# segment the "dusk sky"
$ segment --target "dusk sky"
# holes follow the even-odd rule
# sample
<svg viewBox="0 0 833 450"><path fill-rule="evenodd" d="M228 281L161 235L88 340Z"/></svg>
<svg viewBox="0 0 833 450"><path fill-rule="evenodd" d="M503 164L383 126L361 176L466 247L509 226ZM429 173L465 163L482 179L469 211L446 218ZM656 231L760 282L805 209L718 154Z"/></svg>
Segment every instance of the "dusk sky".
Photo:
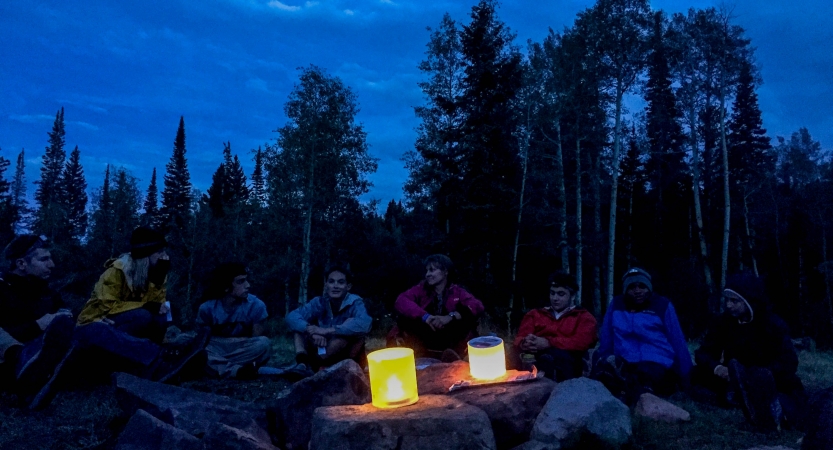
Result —
<svg viewBox="0 0 833 450"><path fill-rule="evenodd" d="M429 34L425 27L436 27L446 11L459 22L468 23L473 1L354 0L147 0L140 2L89 0L27 1L0 1L0 155L13 161L23 147L26 151L28 194L31 198L56 111L65 107L67 154L78 144L90 192L101 185L106 164L127 167L139 180L143 193L155 166L161 179L171 154L180 115L185 117L188 161L193 185L204 192L222 158L223 141L231 141L232 151L240 156L248 176L252 170L251 150L275 140L274 130L284 123L283 106L298 77L298 68L314 64L341 78L357 94L372 156L379 158L379 170L369 178L375 185L365 199L400 199L407 174L400 157L414 145L417 122L412 108L424 101L416 83L423 78L416 67L423 58ZM737 0L734 4L735 23L745 28L755 47L764 83L758 90L764 122L770 136L788 136L804 125L825 150L833 146L833 5L829 0ZM527 40L542 41L550 27L558 31L572 24L578 12L593 5L591 0L521 1L503 1L497 14L517 35L516 43L525 51ZM717 1L691 0L652 1L652 7L671 13L718 5Z"/></svg>

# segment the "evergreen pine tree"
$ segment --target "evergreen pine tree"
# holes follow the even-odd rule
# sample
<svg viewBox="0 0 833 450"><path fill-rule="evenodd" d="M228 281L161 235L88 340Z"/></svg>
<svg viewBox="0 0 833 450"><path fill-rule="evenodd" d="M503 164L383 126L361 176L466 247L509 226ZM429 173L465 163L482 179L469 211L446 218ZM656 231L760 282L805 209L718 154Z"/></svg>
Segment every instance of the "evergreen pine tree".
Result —
<svg viewBox="0 0 833 450"><path fill-rule="evenodd" d="M774 157L770 140L762 126L761 111L758 104L758 97L755 91L756 83L751 62L747 61L742 66L739 76L737 90L732 109L733 113L728 124L729 134L729 160L732 185L737 187L756 188L774 169Z"/></svg>
<svg viewBox="0 0 833 450"><path fill-rule="evenodd" d="M112 229L113 227L113 215L112 211L113 207L111 196L110 181L110 167L108 163L106 167L102 186L94 195L97 199L92 216L92 223L88 243L91 252L95 259L105 259L115 255Z"/></svg>
<svg viewBox="0 0 833 450"><path fill-rule="evenodd" d="M212 177L212 183L207 191L207 194L204 198L211 210L214 217L223 217L225 214L225 197L226 177L225 173L226 165L225 163L221 163L215 172Z"/></svg>
<svg viewBox="0 0 833 450"><path fill-rule="evenodd" d="M86 208L88 199L86 192L87 183L86 182L80 160L80 152L77 145L70 155L70 157L65 166L61 179L62 183L61 190L61 198L62 208L65 212L69 227L68 231L71 238L78 239L82 237L86 233L88 219Z"/></svg>
<svg viewBox="0 0 833 450"><path fill-rule="evenodd" d="M35 193L35 199L39 208L35 219L35 231L52 239L61 233L60 229L65 223L64 218L65 214L61 207L61 187L66 155L64 148L65 144L64 109L57 112L52 131L48 133L49 137L49 143L42 158L41 179L37 182L38 187Z"/></svg>
<svg viewBox="0 0 833 450"><path fill-rule="evenodd" d="M22 148L17 158L14 177L11 189L12 201L17 213L13 226L15 232L18 233L22 231L23 222L28 212L28 203L26 197L25 170L25 152Z"/></svg>
<svg viewBox="0 0 833 450"><path fill-rule="evenodd" d="M223 197L224 203L230 207L235 207L244 202L248 199L248 188L246 185L246 178L237 155L232 156L230 142L224 145L224 167L223 190Z"/></svg>
<svg viewBox="0 0 833 450"><path fill-rule="evenodd" d="M147 190L147 194L143 205L144 211L141 218L141 225L155 229L159 227L160 215L158 204L158 194L156 168L154 166L153 170L151 180Z"/></svg>
<svg viewBox="0 0 833 450"><path fill-rule="evenodd" d="M184 117L181 117L174 144L173 153L169 162L166 166L166 173L164 179L164 189L162 195L162 215L164 226L174 226L182 230L186 225L190 216L191 200L191 188L190 176L187 166Z"/></svg>
<svg viewBox="0 0 833 450"><path fill-rule="evenodd" d="M251 176L252 183L250 196L249 198L251 203L256 206L261 207L265 206L266 200L266 190L264 168L264 156L260 145L254 155L254 169Z"/></svg>
<svg viewBox="0 0 833 450"><path fill-rule="evenodd" d="M11 163L8 159L0 156L0 245L4 245L13 239L14 235L14 222L16 221L17 211L14 205L14 200L11 185L5 178L5 173Z"/></svg>

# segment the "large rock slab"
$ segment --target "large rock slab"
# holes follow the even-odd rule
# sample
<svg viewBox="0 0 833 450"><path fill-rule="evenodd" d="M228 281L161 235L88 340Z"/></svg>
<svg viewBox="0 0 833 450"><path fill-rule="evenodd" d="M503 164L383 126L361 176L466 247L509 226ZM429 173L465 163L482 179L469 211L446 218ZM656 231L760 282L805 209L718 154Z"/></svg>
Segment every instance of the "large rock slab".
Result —
<svg viewBox="0 0 833 450"><path fill-rule="evenodd" d="M205 449L216 450L278 450L271 444L270 435L260 428L255 426L244 429L234 428L224 424L218 424L207 432L202 441Z"/></svg>
<svg viewBox="0 0 833 450"><path fill-rule="evenodd" d="M296 383L278 399L270 417L275 423L270 428L276 436L279 445L289 449L306 449L310 438L312 417L314 409L323 406L360 405L370 402L370 389L368 379L357 363L351 360L346 360Z"/></svg>
<svg viewBox="0 0 833 450"><path fill-rule="evenodd" d="M632 435L631 417L628 407L610 394L603 384L597 381L582 377L565 381L556 385L555 389L536 420L531 435L531 439L547 443L557 443L562 448L570 448L581 443L585 446L589 441L598 446L608 446L617 447L626 443Z"/></svg>
<svg viewBox="0 0 833 450"><path fill-rule="evenodd" d="M828 450L833 449L833 387L821 391L816 395L811 403L809 411L805 418L806 433L802 445L802 450Z"/></svg>
<svg viewBox="0 0 833 450"><path fill-rule="evenodd" d="M117 401L125 414L132 415L140 409L144 410L159 419L194 436L202 438L208 430L220 423L239 429L249 429L254 426L265 428L267 424L265 411L252 404L219 395L199 392L193 390L150 381L123 373L116 373L114 377Z"/></svg>
<svg viewBox="0 0 833 450"><path fill-rule="evenodd" d="M511 383L488 386L480 386L456 391L449 395L453 398L482 409L489 417L498 449L508 449L529 440L531 431L537 417L549 398L556 384L548 378L542 378L537 380L521 383Z"/></svg>
<svg viewBox="0 0 833 450"><path fill-rule="evenodd" d="M469 363L462 361L456 361L452 363L436 363L417 371L418 395L440 394L444 394L448 393L448 389L456 382L461 380L470 378L470 372Z"/></svg>
<svg viewBox="0 0 833 450"><path fill-rule="evenodd" d="M378 409L369 404L354 406L324 407L316 409L312 421L312 438L310 444L310 450L489 450L497 448L488 417L484 411L448 396L438 395L424 395L414 405L393 409Z"/></svg>
<svg viewBox="0 0 833 450"><path fill-rule="evenodd" d="M201 450L205 447L199 439L160 420L140 409L131 418L117 440L116 450L156 450L160 449L173 450Z"/></svg>
<svg viewBox="0 0 833 450"><path fill-rule="evenodd" d="M651 393L645 393L640 396L634 411L636 415L659 421L670 423L686 422L691 420L690 413L683 409Z"/></svg>

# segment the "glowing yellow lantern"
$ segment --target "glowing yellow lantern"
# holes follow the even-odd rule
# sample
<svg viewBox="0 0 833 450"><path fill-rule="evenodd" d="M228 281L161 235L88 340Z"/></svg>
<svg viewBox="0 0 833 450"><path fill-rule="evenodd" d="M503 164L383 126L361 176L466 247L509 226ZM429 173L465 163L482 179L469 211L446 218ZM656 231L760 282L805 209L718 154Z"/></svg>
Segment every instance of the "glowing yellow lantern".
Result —
<svg viewBox="0 0 833 450"><path fill-rule="evenodd" d="M502 339L492 336L484 336L472 339L468 343L468 350L470 366L470 371L473 378L484 380L492 380L506 375L506 369L504 345Z"/></svg>
<svg viewBox="0 0 833 450"><path fill-rule="evenodd" d="M393 408L410 405L416 403L418 398L415 363L413 350L408 348L388 348L368 353L369 376L371 387L372 405L379 408Z"/></svg>

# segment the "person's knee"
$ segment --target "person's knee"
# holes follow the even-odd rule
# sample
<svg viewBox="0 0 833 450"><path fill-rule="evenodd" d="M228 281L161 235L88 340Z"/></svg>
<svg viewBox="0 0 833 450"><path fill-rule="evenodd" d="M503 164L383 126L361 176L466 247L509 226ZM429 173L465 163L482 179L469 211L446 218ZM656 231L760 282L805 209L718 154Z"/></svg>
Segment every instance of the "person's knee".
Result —
<svg viewBox="0 0 833 450"><path fill-rule="evenodd" d="M271 341L268 337L262 336L252 337L253 343L253 347L260 353L267 353L271 351Z"/></svg>

